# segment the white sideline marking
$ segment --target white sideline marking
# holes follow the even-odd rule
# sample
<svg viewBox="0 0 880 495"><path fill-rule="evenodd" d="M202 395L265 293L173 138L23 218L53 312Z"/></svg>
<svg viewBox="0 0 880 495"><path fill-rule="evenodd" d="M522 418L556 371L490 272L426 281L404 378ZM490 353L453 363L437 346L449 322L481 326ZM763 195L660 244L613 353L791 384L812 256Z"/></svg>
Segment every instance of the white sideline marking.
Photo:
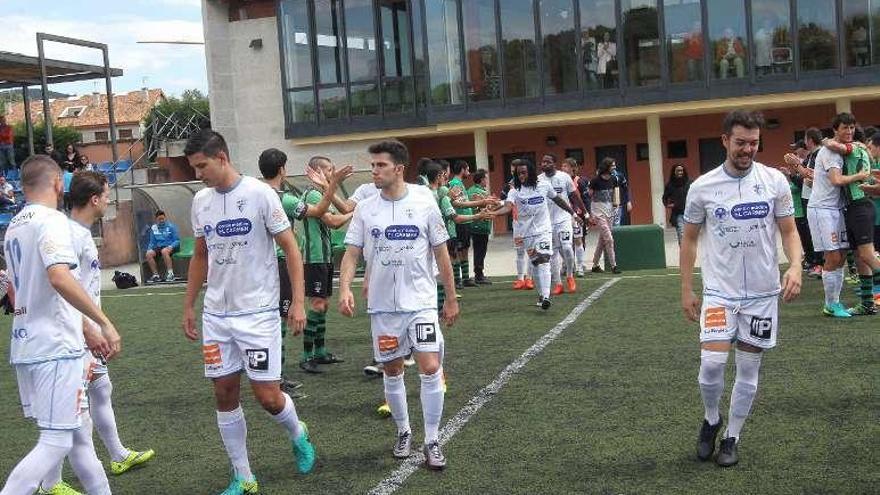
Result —
<svg viewBox="0 0 880 495"><path fill-rule="evenodd" d="M440 432L439 439L440 444L444 445L465 426L480 409L492 400L511 379L517 373L554 341L588 308L621 278L613 278L606 282L581 302L561 321L522 354L499 373L494 380L474 395L445 425ZM370 490L369 495L388 495L399 489L412 474L416 472L424 462L424 457L421 452L410 457L396 470Z"/></svg>

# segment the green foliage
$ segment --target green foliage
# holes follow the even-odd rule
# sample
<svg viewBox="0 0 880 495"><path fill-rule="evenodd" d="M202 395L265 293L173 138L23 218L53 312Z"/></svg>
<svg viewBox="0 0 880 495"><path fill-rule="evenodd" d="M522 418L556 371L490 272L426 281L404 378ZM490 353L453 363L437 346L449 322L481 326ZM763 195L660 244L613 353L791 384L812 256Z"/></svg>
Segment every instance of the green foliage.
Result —
<svg viewBox="0 0 880 495"><path fill-rule="evenodd" d="M66 126L53 125L52 129L54 148L60 152L64 150L68 144L78 144L81 140L81 134L74 127ZM21 164L29 155L26 123L22 121L13 125L14 137L14 146L16 159L16 163ZM46 142L46 127L44 122L41 120L34 124L34 149L35 153L43 153Z"/></svg>
<svg viewBox="0 0 880 495"><path fill-rule="evenodd" d="M210 110L208 97L197 89L190 89L183 92L180 97L168 97L156 105L144 121L145 131L145 141L149 142L154 139L168 137L167 130L185 127L189 121L202 128L210 127L209 115ZM165 127L166 132L159 131L159 135L156 135L152 125L154 121L158 121L157 128ZM178 125L165 125L169 119ZM170 136L176 139L178 136Z"/></svg>

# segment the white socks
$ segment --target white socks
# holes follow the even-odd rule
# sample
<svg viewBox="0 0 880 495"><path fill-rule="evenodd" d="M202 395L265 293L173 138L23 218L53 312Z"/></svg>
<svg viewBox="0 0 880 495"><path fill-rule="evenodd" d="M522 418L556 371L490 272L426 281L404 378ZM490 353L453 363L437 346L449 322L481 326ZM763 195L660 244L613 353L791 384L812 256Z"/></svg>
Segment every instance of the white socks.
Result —
<svg viewBox="0 0 880 495"><path fill-rule="evenodd" d="M405 385L404 380L404 375L402 372L400 375L394 376L383 375L385 396L391 410L392 416L397 426L399 434L410 430L410 426Z"/></svg>
<svg viewBox="0 0 880 495"><path fill-rule="evenodd" d="M252 479L253 475L251 471L249 463L246 443L247 437L247 427L243 411L240 405L235 410L227 412L221 411L217 411L217 421L221 436L234 470L237 475L246 479Z"/></svg>
<svg viewBox="0 0 880 495"><path fill-rule="evenodd" d="M526 256L526 252L524 247L515 247L516 255L516 263L517 279L523 279L526 274L528 269L527 267L528 261Z"/></svg>
<svg viewBox="0 0 880 495"><path fill-rule="evenodd" d="M443 381L443 371L441 367L435 373L430 375L420 374L421 386L420 395L422 407L425 432L425 444L437 441L440 423L444 404Z"/></svg>
<svg viewBox="0 0 880 495"><path fill-rule="evenodd" d="M735 359L737 371L730 402L730 416L725 437L734 437L738 439L746 419L749 414L757 390L762 354L746 352L737 350Z"/></svg>
<svg viewBox="0 0 880 495"><path fill-rule="evenodd" d="M51 471L57 468L73 447L74 432L70 430L40 430L40 436L36 445L16 466L9 475L4 486L0 491L0 495L14 495L31 494L37 491L40 483Z"/></svg>
<svg viewBox="0 0 880 495"><path fill-rule="evenodd" d="M90 410L98 434L109 453L112 460L119 463L126 458L131 452L123 446L120 440L117 428L111 399L113 387L109 375L104 374L90 384L88 391Z"/></svg>
<svg viewBox="0 0 880 495"><path fill-rule="evenodd" d="M562 274L567 277L573 275L575 270L575 257L573 248L571 244L566 244L562 246L561 251L563 262Z"/></svg>
<svg viewBox="0 0 880 495"><path fill-rule="evenodd" d="M68 455L68 459L76 475L86 492L90 495L110 495L111 491L106 473L96 454L92 437L93 430L91 416L87 413L83 413L81 420L82 426L74 432L74 440L72 449ZM43 487L47 489L52 486Z"/></svg>
<svg viewBox="0 0 880 495"><path fill-rule="evenodd" d="M709 424L713 425L717 424L720 419L719 406L720 399L724 389L724 374L729 352L710 351L705 349L701 351L701 364L698 379L705 410L705 418Z"/></svg>
<svg viewBox="0 0 880 495"><path fill-rule="evenodd" d="M575 259L575 270L580 270L585 268L585 255L586 257L585 249L583 245L576 245L573 247Z"/></svg>
<svg viewBox="0 0 880 495"><path fill-rule="evenodd" d="M561 283L561 278L560 273L562 270L562 257L559 250L554 250L550 263L551 267L551 284L555 286L557 284Z"/></svg>
<svg viewBox="0 0 880 495"><path fill-rule="evenodd" d="M825 304L828 305L839 303L839 298L844 282L844 270L841 266L838 270L828 271L823 270L822 275L823 284L825 295Z"/></svg>
<svg viewBox="0 0 880 495"><path fill-rule="evenodd" d="M536 281L537 281L536 287L541 297L549 299L551 287L551 272L550 262L542 263L534 267L534 268L537 273Z"/></svg>
<svg viewBox="0 0 880 495"><path fill-rule="evenodd" d="M292 400L288 394L282 394L285 399L285 405L282 411L276 415L271 415L272 418L286 429L291 440L295 440L300 435L300 431L299 421L296 409Z"/></svg>

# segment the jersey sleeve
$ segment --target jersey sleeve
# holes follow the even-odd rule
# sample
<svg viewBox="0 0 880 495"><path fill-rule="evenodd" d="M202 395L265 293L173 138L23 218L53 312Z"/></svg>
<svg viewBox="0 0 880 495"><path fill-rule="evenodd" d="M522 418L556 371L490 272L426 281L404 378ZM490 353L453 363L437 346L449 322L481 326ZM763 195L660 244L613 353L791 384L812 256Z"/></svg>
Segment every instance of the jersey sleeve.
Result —
<svg viewBox="0 0 880 495"><path fill-rule="evenodd" d="M354 203L358 203L364 200L366 195L366 190L370 183L365 183L358 186L348 199L354 202Z"/></svg>
<svg viewBox="0 0 880 495"><path fill-rule="evenodd" d="M273 236L278 234L291 227L291 225L284 210L278 195L270 188L266 187L261 191L262 199L262 204L260 213L267 229Z"/></svg>
<svg viewBox="0 0 880 495"><path fill-rule="evenodd" d="M450 200L448 196L445 196L440 199L440 203L439 205L442 218L449 219L454 218L457 213L455 209L452 205Z"/></svg>
<svg viewBox="0 0 880 495"><path fill-rule="evenodd" d="M791 188L788 182L783 175L780 173L776 175L776 193L774 199L774 210L776 218L788 217L794 215L794 203Z"/></svg>
<svg viewBox="0 0 880 495"><path fill-rule="evenodd" d="M504 199L505 202L510 204L514 206L516 205L516 200L518 195L518 191L515 187L511 187L507 193L506 197Z"/></svg>
<svg viewBox="0 0 880 495"><path fill-rule="evenodd" d="M200 221L197 212L201 210L199 206L198 208L199 198L198 194L194 199L193 203L191 207L191 224L193 232L193 236L196 238L205 238L204 225Z"/></svg>
<svg viewBox="0 0 880 495"><path fill-rule="evenodd" d="M685 222L693 224L703 224L706 218L705 207L703 200L699 193L700 188L692 186L689 190L687 196L684 214L684 218Z"/></svg>
<svg viewBox="0 0 880 495"><path fill-rule="evenodd" d="M433 202L428 204L426 222L428 231L427 236L429 243L433 247L446 243L449 239L447 227L443 220L441 213L437 205Z"/></svg>
<svg viewBox="0 0 880 495"><path fill-rule="evenodd" d="M349 223L344 242L347 245L355 246L361 248L363 248L365 242L362 209L360 205L355 208L354 213Z"/></svg>
<svg viewBox="0 0 880 495"><path fill-rule="evenodd" d="M72 270L78 266L78 257L74 249L71 227L67 218L60 214L54 215L43 224L38 242L41 259L45 268L60 264L67 264Z"/></svg>
<svg viewBox="0 0 880 495"><path fill-rule="evenodd" d="M820 156L816 157L821 159L816 161L825 169L823 170L828 171L833 168L843 169L844 162L844 158L836 153L831 152L826 148L825 153L820 153Z"/></svg>
<svg viewBox="0 0 880 495"><path fill-rule="evenodd" d="M557 193L555 189L550 184L544 183L541 185L543 183L539 183L539 187L543 187L545 190L545 196L551 200L557 197Z"/></svg>
<svg viewBox="0 0 880 495"><path fill-rule="evenodd" d="M304 219L308 210L308 205L293 194L285 193L282 197L281 202L286 215L290 218L296 220L300 220Z"/></svg>

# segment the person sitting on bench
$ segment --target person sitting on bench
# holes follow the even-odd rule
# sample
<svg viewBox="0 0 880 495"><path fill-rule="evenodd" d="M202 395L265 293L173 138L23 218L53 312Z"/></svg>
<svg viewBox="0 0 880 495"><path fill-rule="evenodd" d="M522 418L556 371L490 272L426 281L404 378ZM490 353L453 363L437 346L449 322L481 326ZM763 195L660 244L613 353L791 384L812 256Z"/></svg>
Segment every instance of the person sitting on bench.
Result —
<svg viewBox="0 0 880 495"><path fill-rule="evenodd" d="M161 210L157 210L155 214L156 223L151 226L148 248L146 255L146 260L152 273L149 283L157 283L162 280L158 273L156 258L157 254L161 254L165 264L166 271L165 282L172 282L175 278L171 256L180 249L180 239L177 226L172 223L167 221L165 212Z"/></svg>

